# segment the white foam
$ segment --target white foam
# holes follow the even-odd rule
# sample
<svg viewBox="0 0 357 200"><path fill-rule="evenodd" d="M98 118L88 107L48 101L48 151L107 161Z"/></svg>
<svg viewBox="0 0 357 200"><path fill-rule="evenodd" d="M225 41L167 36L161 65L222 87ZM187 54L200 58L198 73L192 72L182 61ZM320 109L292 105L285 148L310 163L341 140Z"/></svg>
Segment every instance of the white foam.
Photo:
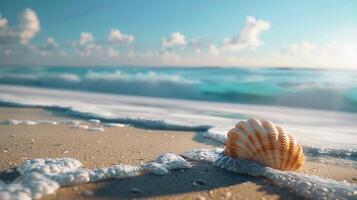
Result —
<svg viewBox="0 0 357 200"><path fill-rule="evenodd" d="M0 124L5 125L17 125L21 124L21 121L12 119L7 119L9 120L4 120L0 122Z"/></svg>
<svg viewBox="0 0 357 200"><path fill-rule="evenodd" d="M88 121L92 123L99 124L102 122L98 119L89 119Z"/></svg>
<svg viewBox="0 0 357 200"><path fill-rule="evenodd" d="M3 125L37 125L38 123L38 122L31 120L21 120L10 119L6 120L0 121L0 124Z"/></svg>
<svg viewBox="0 0 357 200"><path fill-rule="evenodd" d="M57 125L60 123L56 121L43 120L39 120L36 122L40 125Z"/></svg>
<svg viewBox="0 0 357 200"><path fill-rule="evenodd" d="M24 120L24 122L23 120L21 124L28 125L35 125L39 124L35 121L31 120Z"/></svg>
<svg viewBox="0 0 357 200"><path fill-rule="evenodd" d="M56 174L74 170L79 168L82 165L78 160L70 158L45 159L43 159L39 158L39 159L26 160L23 164L17 167L17 171L21 174L25 174L31 172L36 172L44 174Z"/></svg>
<svg viewBox="0 0 357 200"><path fill-rule="evenodd" d="M165 168L169 170L173 169L177 169L190 168L191 166L186 160L181 157L171 153L166 153L158 157L155 161L155 162L160 164L165 167Z"/></svg>
<svg viewBox="0 0 357 200"><path fill-rule="evenodd" d="M9 184L3 184L0 188L0 200L16 200L37 199L54 192L59 188L59 184L55 181L52 180L46 176L39 173L34 172L30 172L22 175Z"/></svg>
<svg viewBox="0 0 357 200"><path fill-rule="evenodd" d="M59 121L58 124L70 125L77 126L80 124L80 121L74 120L65 120L63 121Z"/></svg>
<svg viewBox="0 0 357 200"><path fill-rule="evenodd" d="M8 120L4 120L0 121L0 125L56 125L60 124L77 126L81 123L80 122L75 120L55 121L47 120L24 120L6 119Z"/></svg>
<svg viewBox="0 0 357 200"><path fill-rule="evenodd" d="M143 164L139 166L121 165L115 165L110 167L91 169L80 168L81 164L78 160L70 158L46 159L36 159L26 161L16 169L22 174L16 180L9 184L0 181L0 199L23 199L40 198L57 190L61 186L76 185L91 182L95 182L113 178L127 178L140 175L146 172L150 172L159 175L164 175L168 173L170 169L179 169L190 168L191 166L186 160L179 156L170 153L166 153L158 157L155 161ZM326 199L353 199L357 198L357 185L350 183L321 178L316 176L312 176L301 173L286 171L282 171L263 166L253 161L233 159L223 155L222 150L224 149L217 148L213 149L196 149L185 151L184 156L190 159L209 162L216 166L233 172L246 174L267 179L275 185L288 189L303 198L315 199L319 198Z"/></svg>
<svg viewBox="0 0 357 200"><path fill-rule="evenodd" d="M277 186L289 189L297 195L307 199L357 199L357 185L341 181L337 181L330 179L326 179L301 173L289 171L282 171L263 166L253 161L233 159L222 154L222 150L216 149L195 149L184 152L184 156L194 160L211 162L214 165L223 169L238 173L246 174L258 177L263 177L267 179Z"/></svg>
<svg viewBox="0 0 357 200"><path fill-rule="evenodd" d="M89 128L89 126L88 125L84 125L78 124L79 125L75 125L71 127L77 129L81 129L88 130Z"/></svg>
<svg viewBox="0 0 357 200"><path fill-rule="evenodd" d="M88 131L99 132L103 132L104 130L104 128L102 127L91 127L87 129Z"/></svg>
<svg viewBox="0 0 357 200"><path fill-rule="evenodd" d="M140 166L143 168L143 169L151 172L154 174L159 175L165 175L169 173L169 171L161 164L154 162L148 162L150 163L146 163Z"/></svg>
<svg viewBox="0 0 357 200"><path fill-rule="evenodd" d="M126 125L125 124L115 123L105 123L104 126L107 127L126 127Z"/></svg>
<svg viewBox="0 0 357 200"><path fill-rule="evenodd" d="M222 153L223 149L221 148L214 148L212 149L194 149L186 151L183 154L184 157L194 160L199 161L204 161L213 162L218 159L220 155L218 154Z"/></svg>
<svg viewBox="0 0 357 200"><path fill-rule="evenodd" d="M121 179L140 175L146 172L150 172L159 175L165 175L172 169L177 169L190 168L191 166L186 160L181 157L170 153L159 156L155 161L149 163L145 163L139 166L123 165L114 165L109 167L90 169L81 168L81 162L72 158L40 159L26 160L17 169L21 175L11 183L7 184L0 180L0 200L16 200L37 199L54 192L61 186L65 186L76 185L91 182L95 182L115 178Z"/></svg>

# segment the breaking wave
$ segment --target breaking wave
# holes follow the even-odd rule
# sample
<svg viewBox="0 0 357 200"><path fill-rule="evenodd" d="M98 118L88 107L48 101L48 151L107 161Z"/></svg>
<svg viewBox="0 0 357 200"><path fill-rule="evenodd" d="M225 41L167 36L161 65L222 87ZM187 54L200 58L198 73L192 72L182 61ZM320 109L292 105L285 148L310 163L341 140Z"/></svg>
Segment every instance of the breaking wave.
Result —
<svg viewBox="0 0 357 200"><path fill-rule="evenodd" d="M333 71L294 69L255 69L233 68L167 68L123 67L119 68L111 67L13 67L2 67L0 71L0 84L6 84L37 87L97 92L141 96L162 97L176 99L184 99L208 101L269 105L281 105L293 107L314 108L328 110L339 110L351 112L357 112L357 94L355 90L357 83L357 71Z"/></svg>

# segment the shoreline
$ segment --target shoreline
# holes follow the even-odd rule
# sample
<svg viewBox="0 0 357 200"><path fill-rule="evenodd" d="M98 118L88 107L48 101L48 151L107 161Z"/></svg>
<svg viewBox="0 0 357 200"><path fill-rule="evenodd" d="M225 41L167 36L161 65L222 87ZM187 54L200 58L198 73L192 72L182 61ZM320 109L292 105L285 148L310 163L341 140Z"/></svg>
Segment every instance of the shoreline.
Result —
<svg viewBox="0 0 357 200"><path fill-rule="evenodd" d="M345 149L347 154L351 152L355 156L357 152L356 146L357 136L354 131L357 127L355 121L357 114L307 109L303 109L257 105L233 104L224 104L213 102L205 102L171 99L140 97L108 94L46 89L12 86L0 86L0 101L5 102L12 102L13 105L19 104L20 105L50 109L57 114L56 109L66 114L84 119L97 118L107 122L130 124L138 128L164 130L199 131L205 131L209 133L212 138L224 139L226 132L239 120L245 120L251 118L260 118L267 119L283 127L288 132L292 133L298 141L306 146L313 147L317 146L324 151L328 147L333 147L333 149L338 149L338 152L334 151L330 154L340 153L340 149ZM338 131L338 137L335 135Z"/></svg>
<svg viewBox="0 0 357 200"><path fill-rule="evenodd" d="M75 129L67 125L0 125L0 141L1 151L0 163L1 179L12 178L6 171L26 159L43 158L71 157L80 160L86 168L104 167L116 164L124 164L137 165L143 162L148 162L155 159L159 154L170 152L180 155L185 150L197 148L211 148L221 146L218 142L205 138L194 132L148 130L129 127L113 127L107 128L102 132L94 132L81 129ZM222 198L273 199L285 198L292 199L297 198L294 194L271 185L263 179L251 177L246 175L234 174L203 163L197 163L192 169L181 171L173 171L168 175L160 177L149 174L138 177L120 180L112 180L69 187L63 187L54 194L45 197L44 199L83 199L146 198L165 199L169 198L180 199L192 199L200 197L210 199ZM330 165L307 161L301 172L342 181L343 180L356 183L352 178L356 176L357 172L355 168ZM66 120L72 119L64 116L57 116L50 112L40 108L28 108L0 107L0 120L10 119L27 120ZM204 180L202 185L196 186L192 183L200 179ZM137 188L140 192L133 192L132 188ZM90 122L78 120L85 124ZM155 184L147 185L147 181Z"/></svg>

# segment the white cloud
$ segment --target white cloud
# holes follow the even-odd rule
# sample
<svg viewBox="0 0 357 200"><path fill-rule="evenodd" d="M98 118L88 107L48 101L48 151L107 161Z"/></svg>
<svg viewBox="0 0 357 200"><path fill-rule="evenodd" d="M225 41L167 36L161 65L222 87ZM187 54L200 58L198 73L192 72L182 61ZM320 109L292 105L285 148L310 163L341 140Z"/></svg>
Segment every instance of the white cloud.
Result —
<svg viewBox="0 0 357 200"><path fill-rule="evenodd" d="M109 43L130 43L134 41L134 36L130 35L127 35L123 33L116 29L111 29L108 35L107 39Z"/></svg>
<svg viewBox="0 0 357 200"><path fill-rule="evenodd" d="M55 41L53 37L48 37L46 40L46 42L44 44L40 45L27 44L26 46L23 46L24 48L29 50L33 52L31 53L36 53L41 55L44 56L51 55L49 54L55 53L55 51L59 46L57 42Z"/></svg>
<svg viewBox="0 0 357 200"><path fill-rule="evenodd" d="M201 37L198 37L194 38L190 39L190 40L187 44L188 46L192 48L193 52L197 53L195 54L200 54L204 51L201 50L208 48L209 42L208 42L202 38Z"/></svg>
<svg viewBox="0 0 357 200"><path fill-rule="evenodd" d="M100 51L103 49L102 46L94 44L87 44L89 45L82 46L78 48L78 50L81 56L85 57L90 56L94 54L98 55L103 53Z"/></svg>
<svg viewBox="0 0 357 200"><path fill-rule="evenodd" d="M108 48L107 51L107 56L110 58L114 58L118 56L119 56L119 52L115 49L111 48Z"/></svg>
<svg viewBox="0 0 357 200"><path fill-rule="evenodd" d="M53 37L48 37L46 40L46 41L45 45L44 45L40 47L44 50L49 50L47 51L52 50L53 50L57 48L58 48L59 45L58 44Z"/></svg>
<svg viewBox="0 0 357 200"><path fill-rule="evenodd" d="M84 32L80 33L80 38L79 43L80 45L84 45L94 42L94 38L92 34L88 32Z"/></svg>
<svg viewBox="0 0 357 200"><path fill-rule="evenodd" d="M312 67L316 66L325 67L337 67L346 68L357 67L357 61L356 57L357 53L357 41L352 41L343 43L341 42L332 42L324 44L318 44L311 42L307 41L303 41L299 43L295 43L282 47L279 54L277 56L281 63L285 63L289 66L299 66Z"/></svg>
<svg viewBox="0 0 357 200"><path fill-rule="evenodd" d="M72 48L82 57L95 56L97 58L105 59L110 58L115 58L119 56L118 46L114 46L117 44L129 43L134 41L134 36L121 33L119 30L113 29L109 33L106 41L101 40L99 41L95 40L93 35L89 32L84 32L80 33L79 41L74 41L68 42L68 46Z"/></svg>
<svg viewBox="0 0 357 200"><path fill-rule="evenodd" d="M20 37L21 43L25 44L35 36L40 30L40 23L35 12L32 10L28 8L22 13L20 20L21 18L21 23L20 28L21 32L20 33Z"/></svg>
<svg viewBox="0 0 357 200"><path fill-rule="evenodd" d="M47 46L53 48L57 48L58 46L57 42L55 41L53 37L48 37L47 40Z"/></svg>
<svg viewBox="0 0 357 200"><path fill-rule="evenodd" d="M29 8L27 8L21 13L20 18L20 23L19 27L15 27L15 28L7 26L8 21L0 16L0 43L11 44L16 43L27 44L40 30L40 22L37 16L36 12Z"/></svg>
<svg viewBox="0 0 357 200"><path fill-rule="evenodd" d="M168 47L179 46L183 46L187 44L186 39L184 35L179 32L175 32L173 33L172 33L170 38L166 39L168 38L163 38L161 43L164 48Z"/></svg>
<svg viewBox="0 0 357 200"><path fill-rule="evenodd" d="M166 63L175 63L179 61L180 60L180 56L174 51L164 51L164 53L163 51L161 55L160 55L163 62Z"/></svg>
<svg viewBox="0 0 357 200"><path fill-rule="evenodd" d="M311 54L314 50L318 49L317 48L316 44L312 43L308 41L304 41L300 43L289 44L291 45L286 46L281 49L281 53L293 56L296 55L302 54L306 55Z"/></svg>
<svg viewBox="0 0 357 200"><path fill-rule="evenodd" d="M236 50L238 51L243 50L247 48L254 49L262 44L262 43L259 39L260 34L265 31L269 29L270 29L271 26L269 22L263 20L255 19L254 17L248 16L246 19L245 24L238 35L232 39L228 39L224 41L224 48L228 49L229 50Z"/></svg>
<svg viewBox="0 0 357 200"><path fill-rule="evenodd" d="M102 50L102 46L98 44L96 44L93 36L92 33L88 32L81 32L80 34L79 41L75 41L71 42L68 43L69 47L73 48L81 57L85 57L93 55L94 53L98 54Z"/></svg>
<svg viewBox="0 0 357 200"><path fill-rule="evenodd" d="M217 47L213 44L210 46L209 53L213 55L218 55L222 53L224 51L241 51L247 49L255 50L255 49L263 44L263 43L259 38L262 32L266 31L266 30L270 29L271 26L269 22L249 16L246 19L244 26L243 26L238 35L232 38L225 38L221 47Z"/></svg>
<svg viewBox="0 0 357 200"><path fill-rule="evenodd" d="M2 29L6 27L7 25L7 19L3 18L2 17L0 13L0 29Z"/></svg>
<svg viewBox="0 0 357 200"><path fill-rule="evenodd" d="M211 44L209 48L209 54L215 56L219 56L220 54L220 50L213 44Z"/></svg>

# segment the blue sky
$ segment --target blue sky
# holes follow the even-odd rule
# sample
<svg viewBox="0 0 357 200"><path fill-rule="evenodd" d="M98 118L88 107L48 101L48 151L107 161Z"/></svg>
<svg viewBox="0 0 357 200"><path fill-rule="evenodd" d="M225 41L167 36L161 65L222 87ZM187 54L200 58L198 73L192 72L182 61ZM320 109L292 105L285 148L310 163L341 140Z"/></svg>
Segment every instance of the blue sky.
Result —
<svg viewBox="0 0 357 200"><path fill-rule="evenodd" d="M194 0L171 1L165 0L153 1L31 1L1 0L0 5L0 65L91 65L188 66L264 66L319 67L331 67L352 68L357 67L357 2L341 0L337 1L323 0L317 1L234 1Z"/></svg>

